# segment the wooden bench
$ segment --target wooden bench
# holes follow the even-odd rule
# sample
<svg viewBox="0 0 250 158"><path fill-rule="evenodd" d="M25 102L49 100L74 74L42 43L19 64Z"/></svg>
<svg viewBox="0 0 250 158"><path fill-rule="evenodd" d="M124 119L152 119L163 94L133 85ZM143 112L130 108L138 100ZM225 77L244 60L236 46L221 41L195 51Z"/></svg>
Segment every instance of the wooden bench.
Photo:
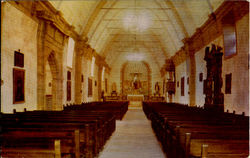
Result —
<svg viewBox="0 0 250 158"><path fill-rule="evenodd" d="M48 151L48 157L53 156L53 154L51 155L54 151L60 151L60 156L63 157L67 156L66 157L70 156L71 157L80 158L80 139L79 130L59 130L55 128L47 128L49 129L43 128L13 128L9 127L11 128L4 128L2 135L2 148L4 155L14 153L18 153L19 155L22 153L21 150L25 150L24 154L30 153L35 154L43 153L44 154ZM38 152L33 152L35 151L40 151ZM35 156L39 157L38 155ZM55 150L54 148L55 145Z"/></svg>
<svg viewBox="0 0 250 158"><path fill-rule="evenodd" d="M89 158L96 157L103 147L105 143L115 130L115 119L114 115L106 110L99 109L100 103L91 104L91 108L87 109L70 109L62 111L27 111L19 113L11 114L1 114L0 122L5 132L4 140L8 140L6 139L11 136L14 143L18 135L24 137L23 139L27 142L32 142L34 139L34 144L39 137L39 133L43 133L44 140L45 139L55 140L56 137L61 143L61 155L66 155L67 152L65 144L70 144L70 143L64 143L67 135L73 135L68 133L71 129L71 132L77 130L79 131L79 145L78 149L75 144L74 146L72 143L76 144L78 143L72 142L76 140L71 137L71 152L75 155L72 157L84 157ZM123 113L126 111L126 103L120 107ZM31 145L30 147L31 151L34 151ZM50 144L50 151L53 151ZM30 131L34 131L31 135ZM27 135L29 135L27 139Z"/></svg>
<svg viewBox="0 0 250 158"><path fill-rule="evenodd" d="M57 112L51 112L55 114L57 113L57 117L51 114L48 116L44 114L47 112L42 112L38 114L35 115L31 113L25 115L27 116L19 116L18 121L18 125L19 123L21 127L38 127L43 128L48 127L53 128L51 127L56 127L59 129L63 129L67 128L72 129L80 129L80 139L82 144L85 144L86 151L86 155L89 155L90 158L92 154L96 155L99 152L100 148L100 142L99 138L101 139L103 135L101 135L100 128L98 130L97 124L97 120L93 120L93 116L88 117L84 116L78 116L74 115L73 118L68 117L70 116L64 117ZM7 120L2 124L7 124L8 128L10 126L10 122L9 124ZM16 123L14 122L12 121L12 123ZM41 117L44 116L46 117ZM99 126L102 127L104 126Z"/></svg>
<svg viewBox="0 0 250 158"><path fill-rule="evenodd" d="M162 144L164 149L169 157L180 158L187 157L247 157L249 150L248 140L249 136L248 117L237 115L233 115L226 113L215 113L196 107L189 107L184 105L169 103L157 103L143 102L143 109L148 119L150 119L152 123L152 127L154 130L158 139Z"/></svg>

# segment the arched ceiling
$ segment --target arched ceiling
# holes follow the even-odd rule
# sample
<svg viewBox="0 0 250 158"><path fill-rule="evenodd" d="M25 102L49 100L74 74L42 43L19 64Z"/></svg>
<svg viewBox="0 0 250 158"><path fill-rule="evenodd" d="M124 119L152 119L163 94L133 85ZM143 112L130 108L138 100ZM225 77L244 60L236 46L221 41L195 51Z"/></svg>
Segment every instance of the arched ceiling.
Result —
<svg viewBox="0 0 250 158"><path fill-rule="evenodd" d="M120 56L126 57L130 60L143 60L144 56L150 57L150 59L160 67L165 63L165 59L170 57L183 46L183 39L192 35L198 27L199 27L208 19L208 15L215 11L224 0L84 0L78 1L70 0L66 1L49 1L53 6L63 14L63 16L67 22L75 27L75 29L79 35L88 37L88 42L96 51L99 55L103 56L108 64L112 67L116 60Z"/></svg>

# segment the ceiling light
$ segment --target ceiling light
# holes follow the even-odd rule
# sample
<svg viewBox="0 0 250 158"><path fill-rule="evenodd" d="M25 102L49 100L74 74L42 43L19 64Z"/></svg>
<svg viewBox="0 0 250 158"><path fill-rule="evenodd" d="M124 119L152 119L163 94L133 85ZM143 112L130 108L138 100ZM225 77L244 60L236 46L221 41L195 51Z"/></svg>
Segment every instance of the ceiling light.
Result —
<svg viewBox="0 0 250 158"><path fill-rule="evenodd" d="M139 53L132 53L127 55L127 60L132 61L142 61L144 58L143 54Z"/></svg>

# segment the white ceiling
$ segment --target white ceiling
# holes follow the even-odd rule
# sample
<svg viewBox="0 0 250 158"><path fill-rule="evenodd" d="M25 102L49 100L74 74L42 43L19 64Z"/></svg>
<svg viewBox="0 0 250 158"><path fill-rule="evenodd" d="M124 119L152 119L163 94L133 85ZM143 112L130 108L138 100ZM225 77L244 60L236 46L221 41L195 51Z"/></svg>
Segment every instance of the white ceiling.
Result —
<svg viewBox="0 0 250 158"><path fill-rule="evenodd" d="M61 11L66 21L75 27L75 29L80 35L88 37L88 42L101 56L105 57L107 63L112 67L118 57L122 55L123 57L130 56L131 58L131 54L139 54L140 58L146 57L155 62L159 68L165 63L165 59L170 57L183 46L182 39L186 37L190 37L195 31L199 27L208 19L208 16L211 12L216 10L223 1L224 0L80 0L76 1L72 0L64 1L49 1L57 10Z"/></svg>

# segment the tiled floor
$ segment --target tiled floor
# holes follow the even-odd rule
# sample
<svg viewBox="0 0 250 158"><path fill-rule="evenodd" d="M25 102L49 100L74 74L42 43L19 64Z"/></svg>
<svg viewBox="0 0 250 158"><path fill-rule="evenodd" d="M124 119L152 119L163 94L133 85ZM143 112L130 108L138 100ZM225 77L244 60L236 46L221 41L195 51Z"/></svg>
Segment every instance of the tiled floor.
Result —
<svg viewBox="0 0 250 158"><path fill-rule="evenodd" d="M142 110L143 109L129 109L122 121L117 121L116 131L115 131L110 139L105 146L103 151L100 153L99 158L166 158L153 132L151 127L150 122L146 117Z"/></svg>

